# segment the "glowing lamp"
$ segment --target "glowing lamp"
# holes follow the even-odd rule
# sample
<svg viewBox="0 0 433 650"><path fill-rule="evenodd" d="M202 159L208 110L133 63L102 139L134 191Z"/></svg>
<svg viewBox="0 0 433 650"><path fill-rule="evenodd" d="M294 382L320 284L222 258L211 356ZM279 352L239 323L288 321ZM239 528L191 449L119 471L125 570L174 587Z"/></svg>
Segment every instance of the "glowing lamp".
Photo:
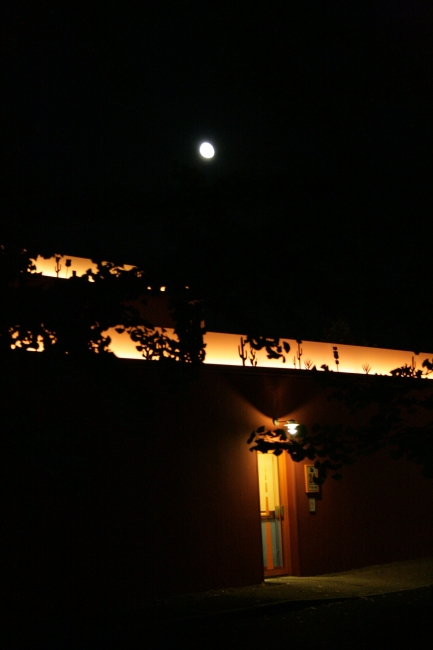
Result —
<svg viewBox="0 0 433 650"><path fill-rule="evenodd" d="M284 426L286 427L289 434L292 435L296 435L298 431L298 423L294 420L290 420L286 422Z"/></svg>
<svg viewBox="0 0 433 650"><path fill-rule="evenodd" d="M292 419L293 420L288 420L281 422L277 419L274 419L273 422L275 426L280 426L278 425L282 424L286 427L287 431L290 435L295 435L298 433L298 429L299 423Z"/></svg>

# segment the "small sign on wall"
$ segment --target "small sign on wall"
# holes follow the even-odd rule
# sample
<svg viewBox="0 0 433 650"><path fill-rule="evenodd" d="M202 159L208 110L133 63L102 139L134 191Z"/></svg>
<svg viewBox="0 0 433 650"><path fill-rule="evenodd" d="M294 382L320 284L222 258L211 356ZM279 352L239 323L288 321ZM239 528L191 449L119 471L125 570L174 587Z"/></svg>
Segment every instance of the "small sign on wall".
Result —
<svg viewBox="0 0 433 650"><path fill-rule="evenodd" d="M320 486L314 482L314 478L318 476L318 469L315 468L314 465L304 465L305 479L305 487L306 493L316 493L320 492Z"/></svg>

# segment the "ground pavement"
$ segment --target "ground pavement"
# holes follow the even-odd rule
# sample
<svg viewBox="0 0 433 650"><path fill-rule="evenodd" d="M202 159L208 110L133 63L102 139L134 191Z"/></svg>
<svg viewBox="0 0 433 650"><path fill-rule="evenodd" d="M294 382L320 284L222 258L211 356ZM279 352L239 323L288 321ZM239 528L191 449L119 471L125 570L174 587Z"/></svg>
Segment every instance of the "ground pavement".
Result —
<svg viewBox="0 0 433 650"><path fill-rule="evenodd" d="M404 642L430 648L433 613L433 557L369 567L340 573L309 577L289 577L274 578L250 587L223 589L172 597L150 599L126 610L111 613L76 629L70 622L61 630L47 620L39 639L16 639L8 648L55 648L59 650L70 648L182 648L209 648L225 646L229 648L260 648L267 643L274 647L307 648L367 648L400 646Z"/></svg>

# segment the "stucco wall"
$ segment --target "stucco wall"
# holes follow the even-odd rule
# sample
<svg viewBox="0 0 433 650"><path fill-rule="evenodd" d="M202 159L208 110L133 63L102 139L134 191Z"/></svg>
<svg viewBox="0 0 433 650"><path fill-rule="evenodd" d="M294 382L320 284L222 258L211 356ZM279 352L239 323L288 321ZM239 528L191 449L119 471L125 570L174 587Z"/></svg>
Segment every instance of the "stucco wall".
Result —
<svg viewBox="0 0 433 650"><path fill-rule="evenodd" d="M426 556L433 552L433 480L422 477L420 466L402 459L393 460L387 450L380 450L374 455L358 458L354 465L343 467L343 477L339 482L328 477L317 497L315 514L309 512L308 497L305 491L303 463L295 464L287 457L288 468L294 476L294 490L296 494L296 515L299 543L299 575L311 575L346 570L353 568ZM339 401L328 402L323 395L315 394L308 403L302 405L293 411L292 417L310 427L316 422L352 422L348 412Z"/></svg>
<svg viewBox="0 0 433 650"><path fill-rule="evenodd" d="M342 419L345 415L325 399L320 386L306 373L300 375L250 368L202 367L195 377L173 376L155 364L113 359L99 363L52 361L42 355L18 354L3 364L4 464L3 477L7 499L6 522L10 574L9 603L18 608L56 600L68 606L126 603L154 595L260 583L263 579L256 458L245 445L249 432L261 424L272 426L272 417L290 416L305 424ZM287 461L292 562L293 574L310 575L431 554L433 530L433 483L421 477L418 467L403 461L393 461L386 454L366 458L345 469L341 483L329 479L323 486L314 516L308 512L302 465Z"/></svg>
<svg viewBox="0 0 433 650"><path fill-rule="evenodd" d="M256 460L245 444L246 435L258 420L257 411L229 387L222 373L203 372L192 378L167 374L156 365L121 361L91 365L53 362L40 355L17 355L3 370L8 378L3 407L9 411L8 425L3 432L8 453L4 475L8 504L6 517L11 575L10 600L17 608L56 601L71 606L126 603L151 596L257 583L262 580L261 551Z"/></svg>

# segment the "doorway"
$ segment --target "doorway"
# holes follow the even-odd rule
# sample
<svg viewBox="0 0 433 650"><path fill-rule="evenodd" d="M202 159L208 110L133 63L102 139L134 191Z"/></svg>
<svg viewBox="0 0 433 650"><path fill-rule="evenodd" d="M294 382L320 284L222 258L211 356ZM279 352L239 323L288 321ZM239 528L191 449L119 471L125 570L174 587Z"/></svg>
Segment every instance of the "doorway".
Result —
<svg viewBox="0 0 433 650"><path fill-rule="evenodd" d="M264 574L265 578L280 575L286 575L290 573L290 558L287 489L285 455L276 456L272 453L264 454L257 451L260 503L260 512Z"/></svg>

